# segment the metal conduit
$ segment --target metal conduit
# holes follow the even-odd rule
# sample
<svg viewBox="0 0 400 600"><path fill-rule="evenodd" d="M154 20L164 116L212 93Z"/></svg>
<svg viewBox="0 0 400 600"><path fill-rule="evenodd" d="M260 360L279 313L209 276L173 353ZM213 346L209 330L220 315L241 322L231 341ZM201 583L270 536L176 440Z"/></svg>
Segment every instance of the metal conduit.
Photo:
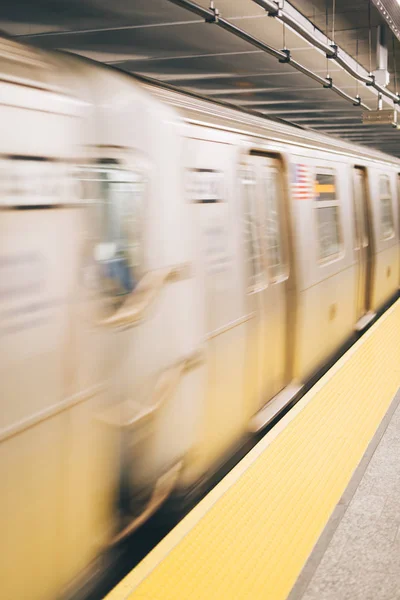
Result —
<svg viewBox="0 0 400 600"><path fill-rule="evenodd" d="M335 61L352 76L365 84L374 88L383 95L391 99L396 103L400 103L400 97L386 88L375 82L375 78L372 75L366 76L359 73L339 54L339 49L336 45L323 42L316 37L299 23L273 0L251 0L268 12L271 16L276 18L289 26L304 39L325 53L327 57Z"/></svg>
<svg viewBox="0 0 400 600"><path fill-rule="evenodd" d="M344 99L359 107L369 111L370 110L368 106L357 99L353 97L346 93L337 86L333 84L332 80L328 81L327 79L320 76L314 73L296 61L291 58L290 64L300 72L306 75L322 85L327 88L331 89L338 95Z"/></svg>
<svg viewBox="0 0 400 600"><path fill-rule="evenodd" d="M202 7L191 0L168 0L172 3L186 9L203 18L207 22L212 23L233 34L259 49L276 58L281 62L289 64L298 71L309 77L326 88L330 89L344 99L356 106L366 110L370 110L368 106L361 102L359 98L355 98L349 95L332 83L331 79L324 78L313 72L290 57L289 51L281 51L273 48L249 34L220 16L216 10L208 9ZM253 0L265 8L268 11L278 11L278 6L271 0ZM329 52L334 52L332 47L322 44L322 49L329 48ZM291 26L294 21L291 17L288 22ZM367 78L367 81L372 81L372 78Z"/></svg>
<svg viewBox="0 0 400 600"><path fill-rule="evenodd" d="M211 23L215 22L216 25L240 38L276 58L282 60L286 60L286 53L273 48L264 43L222 18L223 17L216 18L214 11L202 7L191 0L169 0L169 1L194 13L201 17L206 21Z"/></svg>

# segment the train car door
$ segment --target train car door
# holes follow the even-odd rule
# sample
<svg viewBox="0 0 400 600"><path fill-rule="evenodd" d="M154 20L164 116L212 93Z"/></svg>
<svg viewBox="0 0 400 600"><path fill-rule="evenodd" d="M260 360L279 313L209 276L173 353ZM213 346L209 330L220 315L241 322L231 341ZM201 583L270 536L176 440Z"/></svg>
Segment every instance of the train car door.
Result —
<svg viewBox="0 0 400 600"><path fill-rule="evenodd" d="M354 167L353 172L353 200L355 231L355 242L354 247L356 259L356 268L357 272L356 277L357 285L356 302L357 320L356 329L361 330L370 322L374 315L370 310L370 298L372 259L369 220L367 188L366 173L365 169L358 167Z"/></svg>
<svg viewBox="0 0 400 600"><path fill-rule="evenodd" d="M287 252L285 240L283 178L280 160L264 155L249 155L247 163L246 173L247 183L245 196L245 219L253 223L254 250L259 271L248 292L252 307L256 314L256 322L255 333L252 337L252 342L256 347L257 380L257 388L255 412L259 411L289 383L287 364L288 347L287 336L288 297L287 292L288 268ZM265 424L262 417L255 428L259 428Z"/></svg>
<svg viewBox="0 0 400 600"><path fill-rule="evenodd" d="M397 176L397 208L398 222L398 226L400 232L400 173L398 173Z"/></svg>
<svg viewBox="0 0 400 600"><path fill-rule="evenodd" d="M229 449L236 445L244 433L246 425L244 414L244 364L247 324L246 308L241 286L242 280L239 261L239 236L241 232L237 208L237 194L234 186L237 149L229 140L228 136L206 132L207 139L202 138L203 132L196 130L197 138L186 138L185 157L187 196L193 221L193 270L195 281L196 320L193 324L194 335L204 340L205 366L198 370L200 397L199 404L203 408L198 420L198 443L191 458L188 462L192 477L199 476L212 464L216 464Z"/></svg>
<svg viewBox="0 0 400 600"><path fill-rule="evenodd" d="M400 235L400 173L397 174L396 187L397 197L396 210L397 219L399 235ZM400 276L399 278L399 289L400 287Z"/></svg>

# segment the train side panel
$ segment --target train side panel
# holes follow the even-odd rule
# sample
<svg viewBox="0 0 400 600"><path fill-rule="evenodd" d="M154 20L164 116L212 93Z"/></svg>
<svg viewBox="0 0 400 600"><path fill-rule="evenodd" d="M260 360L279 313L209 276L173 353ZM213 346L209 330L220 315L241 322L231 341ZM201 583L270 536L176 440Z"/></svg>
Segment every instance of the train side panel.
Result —
<svg viewBox="0 0 400 600"><path fill-rule="evenodd" d="M2 541L1 593L5 597L25 597L28 579L31 600L52 600L81 574L94 568L96 558L114 542L133 531L157 510L176 486L184 492L212 474L245 441L253 417L281 393L293 378L303 383L351 338L360 316L360 266L353 184L354 166L362 169L368 189L364 198L371 242L366 309L378 310L399 290L398 167L384 159L333 140L325 147L323 137L290 128L170 92L148 93L147 87L122 74L69 56L52 59L51 68L58 65L57 82L63 80L72 94L52 93L42 85L50 77L44 62L35 87L1 82L0 197L0 337L2 413L0 417L0 477L7 484L0 498ZM26 578L18 577L21 562L27 567Z"/></svg>
<svg viewBox="0 0 400 600"><path fill-rule="evenodd" d="M298 308L298 326L297 348L295 354L296 367L295 372L297 378L304 381L326 361L353 333L355 322L355 283L353 221L348 161L334 161L322 153L311 159L303 156L293 155L292 205L295 227L296 249L296 267L298 274L298 290L297 294Z"/></svg>

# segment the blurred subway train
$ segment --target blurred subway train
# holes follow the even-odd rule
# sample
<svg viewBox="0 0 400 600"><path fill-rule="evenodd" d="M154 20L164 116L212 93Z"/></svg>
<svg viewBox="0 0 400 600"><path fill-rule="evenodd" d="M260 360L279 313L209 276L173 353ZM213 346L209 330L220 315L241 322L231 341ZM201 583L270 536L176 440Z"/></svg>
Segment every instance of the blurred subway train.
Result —
<svg viewBox="0 0 400 600"><path fill-rule="evenodd" d="M51 600L72 595L82 581L96 573L97 558L140 525L173 494L182 498L208 479L250 436L266 427L314 375L397 295L400 281L399 249L399 159L146 82L99 64L62 53L47 53L4 39L0 41L0 288L1 490L0 501L0 598L5 599Z"/></svg>

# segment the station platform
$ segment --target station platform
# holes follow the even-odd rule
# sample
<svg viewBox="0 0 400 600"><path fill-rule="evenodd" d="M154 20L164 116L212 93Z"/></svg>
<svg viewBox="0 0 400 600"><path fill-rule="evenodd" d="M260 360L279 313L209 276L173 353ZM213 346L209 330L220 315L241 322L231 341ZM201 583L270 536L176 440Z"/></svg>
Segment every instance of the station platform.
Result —
<svg viewBox="0 0 400 600"><path fill-rule="evenodd" d="M400 427L399 389L400 385L400 301L397 301L248 454L154 549L108 596L108 600L343 600L360 598L393 600L400 597Z"/></svg>

